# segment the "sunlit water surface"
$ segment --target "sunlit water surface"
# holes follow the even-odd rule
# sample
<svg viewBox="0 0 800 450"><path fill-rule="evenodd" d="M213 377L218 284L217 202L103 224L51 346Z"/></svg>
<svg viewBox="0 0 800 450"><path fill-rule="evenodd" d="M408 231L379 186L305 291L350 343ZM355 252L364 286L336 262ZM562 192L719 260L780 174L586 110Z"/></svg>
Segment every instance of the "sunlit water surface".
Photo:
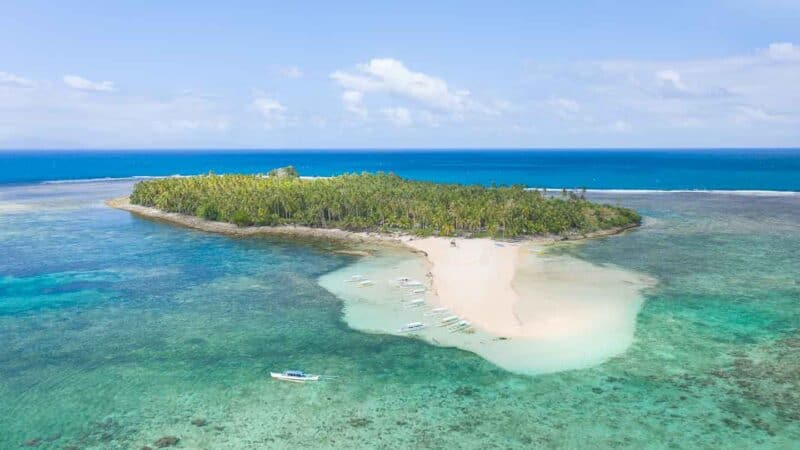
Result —
<svg viewBox="0 0 800 450"><path fill-rule="evenodd" d="M600 264L609 263L648 274L660 282L646 297L637 320L634 344L624 354L592 368L537 376L513 375L466 351L431 346L417 340L350 330L342 319L342 302L318 285L318 277L355 262L358 258L332 252L331 244L217 236L141 219L104 207L101 200L129 192L130 182L0 186L0 448L15 448L27 441L41 448L139 448L165 436L177 436L183 448L375 447L380 448L678 447L793 448L800 437L800 196L761 197L696 193L595 195L598 199L636 208L646 216L646 226L631 234L552 250ZM310 386L271 382L268 371L296 368L337 377Z"/></svg>

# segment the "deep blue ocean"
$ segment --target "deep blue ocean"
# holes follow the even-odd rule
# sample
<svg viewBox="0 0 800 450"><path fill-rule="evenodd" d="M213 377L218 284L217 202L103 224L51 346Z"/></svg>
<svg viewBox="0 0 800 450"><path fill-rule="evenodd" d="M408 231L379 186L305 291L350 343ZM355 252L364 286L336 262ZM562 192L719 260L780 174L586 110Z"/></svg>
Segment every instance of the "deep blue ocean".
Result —
<svg viewBox="0 0 800 450"><path fill-rule="evenodd" d="M393 172L404 177L431 181L488 184L521 184L531 187L562 188L675 190L765 190L800 191L800 149L756 149L712 150L701 150L451 150L377 151L218 151L10 151L0 152L0 184L15 184L46 181L143 176L190 175L213 171L217 173L262 173L276 167L293 165L305 176L326 176L350 172L373 171Z"/></svg>

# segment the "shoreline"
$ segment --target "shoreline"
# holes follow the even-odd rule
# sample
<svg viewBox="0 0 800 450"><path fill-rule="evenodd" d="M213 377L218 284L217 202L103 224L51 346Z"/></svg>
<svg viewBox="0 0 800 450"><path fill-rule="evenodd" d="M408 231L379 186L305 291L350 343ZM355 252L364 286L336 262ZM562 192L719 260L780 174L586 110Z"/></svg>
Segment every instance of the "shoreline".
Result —
<svg viewBox="0 0 800 450"><path fill-rule="evenodd" d="M357 232L328 228L316 228L301 226L254 226L240 227L232 223L212 221L193 216L177 213L164 212L155 208L141 206L130 203L129 197L120 197L104 201L105 205L117 209L123 210L144 218L162 221L186 227L197 230L239 237L264 235L262 236L279 236L297 238L319 238L342 242L359 243L378 243L387 244L400 243L400 235L386 235L377 233Z"/></svg>
<svg viewBox="0 0 800 450"><path fill-rule="evenodd" d="M399 243L411 248L406 242L424 238L409 234L399 233L361 232L351 231L333 228L321 228L293 225L263 226L252 226L240 227L234 224L226 222L211 221L194 216L177 213L166 212L155 208L132 204L127 196L104 200L105 206L130 212L138 216L167 222L198 230L235 236L271 235L280 236L321 238L339 241L362 243ZM541 235L505 240L486 238L439 237L436 239L461 239L465 240L482 239L488 239L503 243L513 243L530 242L544 244L565 241L577 241L618 235L640 227L640 223L631 225L587 233L573 233L566 235Z"/></svg>

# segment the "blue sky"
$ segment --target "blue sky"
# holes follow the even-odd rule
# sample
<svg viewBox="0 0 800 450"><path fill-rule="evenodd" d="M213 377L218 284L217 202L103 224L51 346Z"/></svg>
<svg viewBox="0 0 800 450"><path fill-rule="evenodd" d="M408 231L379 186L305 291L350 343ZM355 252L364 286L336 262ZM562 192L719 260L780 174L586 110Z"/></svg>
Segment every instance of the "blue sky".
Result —
<svg viewBox="0 0 800 450"><path fill-rule="evenodd" d="M712 2L629 2L625 1L549 2L316 2L155 2L3 2L0 18L0 148L285 148L532 147L685 147L800 146L800 3L788 0L728 0Z"/></svg>

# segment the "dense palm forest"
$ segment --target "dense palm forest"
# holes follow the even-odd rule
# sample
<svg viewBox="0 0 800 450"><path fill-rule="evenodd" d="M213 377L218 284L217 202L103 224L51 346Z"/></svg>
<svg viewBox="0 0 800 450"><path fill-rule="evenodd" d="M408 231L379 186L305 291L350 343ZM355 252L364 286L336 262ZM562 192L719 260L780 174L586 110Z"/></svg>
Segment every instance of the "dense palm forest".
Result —
<svg viewBox="0 0 800 450"><path fill-rule="evenodd" d="M541 192L520 187L491 187L444 184L407 180L392 174L349 174L330 178L302 179L291 169L276 172L288 176L216 175L148 180L137 183L131 196L132 203L239 225L300 225L361 231L401 231L423 235L515 237L525 235L589 232L638 224L641 218L634 210L614 206L594 204L574 193L565 191L559 196L548 196Z"/></svg>

